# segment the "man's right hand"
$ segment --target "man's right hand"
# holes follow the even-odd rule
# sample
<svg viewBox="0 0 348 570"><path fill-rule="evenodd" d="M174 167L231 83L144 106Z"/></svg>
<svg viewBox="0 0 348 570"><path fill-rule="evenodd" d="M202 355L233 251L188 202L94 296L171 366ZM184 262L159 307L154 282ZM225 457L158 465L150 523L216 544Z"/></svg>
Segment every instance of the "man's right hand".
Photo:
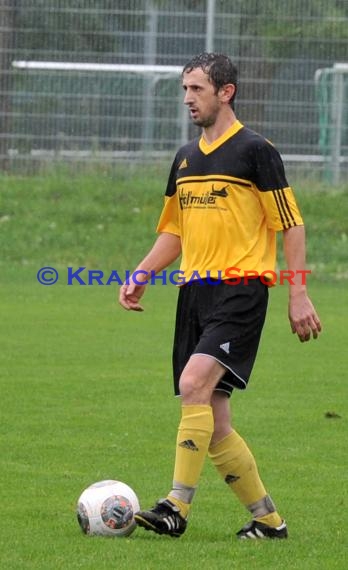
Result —
<svg viewBox="0 0 348 570"><path fill-rule="evenodd" d="M119 294L119 302L121 306L127 310L131 310L140 312L144 310L142 306L139 303L139 301L143 294L144 294L146 285L138 285L134 283L130 280L130 284L125 283L121 286Z"/></svg>

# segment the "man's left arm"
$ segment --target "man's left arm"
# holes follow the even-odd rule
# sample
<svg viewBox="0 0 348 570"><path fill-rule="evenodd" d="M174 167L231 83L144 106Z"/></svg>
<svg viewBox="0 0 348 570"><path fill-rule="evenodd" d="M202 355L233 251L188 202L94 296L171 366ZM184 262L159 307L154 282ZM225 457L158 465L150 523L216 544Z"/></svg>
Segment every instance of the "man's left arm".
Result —
<svg viewBox="0 0 348 570"><path fill-rule="evenodd" d="M305 231L304 226L295 226L283 231L283 240L285 257L288 269L293 272L292 284L289 284L289 318L292 332L297 334L301 342L309 341L312 336L315 340L321 330L321 325L320 320L312 303L307 293L305 266Z"/></svg>

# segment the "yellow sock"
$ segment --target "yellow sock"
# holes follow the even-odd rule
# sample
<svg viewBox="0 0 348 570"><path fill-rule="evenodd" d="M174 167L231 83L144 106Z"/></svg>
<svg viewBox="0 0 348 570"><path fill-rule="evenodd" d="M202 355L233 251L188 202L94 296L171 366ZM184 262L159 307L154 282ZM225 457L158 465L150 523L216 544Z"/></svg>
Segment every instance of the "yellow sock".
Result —
<svg viewBox="0 0 348 570"><path fill-rule="evenodd" d="M188 515L191 505L191 504L181 501L175 497L173 497L170 493L167 498L179 508L181 516L186 519Z"/></svg>
<svg viewBox="0 0 348 570"><path fill-rule="evenodd" d="M174 473L173 482L173 487L167 498L178 506L183 517L186 518L197 486L207 453L214 427L213 415L211 406L207 405L187 405L182 407L182 415L178 430Z"/></svg>
<svg viewBox="0 0 348 570"><path fill-rule="evenodd" d="M229 435L213 446L209 448L209 455L217 469L226 482L237 496L242 504L245 505L252 514L254 518L271 526L279 526L281 523L281 519L277 512L273 503L268 495L259 475L255 460L250 450L245 442L236 431L232 431Z"/></svg>
<svg viewBox="0 0 348 570"><path fill-rule="evenodd" d="M273 512L266 515L259 517L255 517L255 520L259 521L271 527L275 528L281 525L282 524L282 520L280 516L277 512Z"/></svg>

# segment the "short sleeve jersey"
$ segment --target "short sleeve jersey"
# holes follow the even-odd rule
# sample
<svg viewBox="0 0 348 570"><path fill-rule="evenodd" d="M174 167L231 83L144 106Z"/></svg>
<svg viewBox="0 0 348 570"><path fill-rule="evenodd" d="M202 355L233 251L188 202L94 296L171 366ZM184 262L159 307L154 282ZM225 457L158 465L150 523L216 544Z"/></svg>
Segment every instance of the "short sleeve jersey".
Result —
<svg viewBox="0 0 348 570"><path fill-rule="evenodd" d="M237 275L243 275L245 271L254 271L259 274L275 270L276 254L276 232L303 224L293 193L287 182L281 157L273 145L263 137L236 121L222 136L211 144L207 144L203 136L190 142L179 150L174 160L170 173L165 196L165 202L157 228L158 233L167 232L181 237L182 250L181 269L186 280L198 272L200 277L225 278L231 277L231 271L225 272L227 268L237 268Z"/></svg>

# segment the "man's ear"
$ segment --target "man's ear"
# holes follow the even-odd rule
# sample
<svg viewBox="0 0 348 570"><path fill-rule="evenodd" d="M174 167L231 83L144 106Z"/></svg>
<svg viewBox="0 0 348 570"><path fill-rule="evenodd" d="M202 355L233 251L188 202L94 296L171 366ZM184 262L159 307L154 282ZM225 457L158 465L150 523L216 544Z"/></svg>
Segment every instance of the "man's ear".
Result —
<svg viewBox="0 0 348 570"><path fill-rule="evenodd" d="M220 99L223 102L228 102L232 99L234 94L236 90L236 86L233 84L227 84L225 85L219 89L219 93Z"/></svg>

